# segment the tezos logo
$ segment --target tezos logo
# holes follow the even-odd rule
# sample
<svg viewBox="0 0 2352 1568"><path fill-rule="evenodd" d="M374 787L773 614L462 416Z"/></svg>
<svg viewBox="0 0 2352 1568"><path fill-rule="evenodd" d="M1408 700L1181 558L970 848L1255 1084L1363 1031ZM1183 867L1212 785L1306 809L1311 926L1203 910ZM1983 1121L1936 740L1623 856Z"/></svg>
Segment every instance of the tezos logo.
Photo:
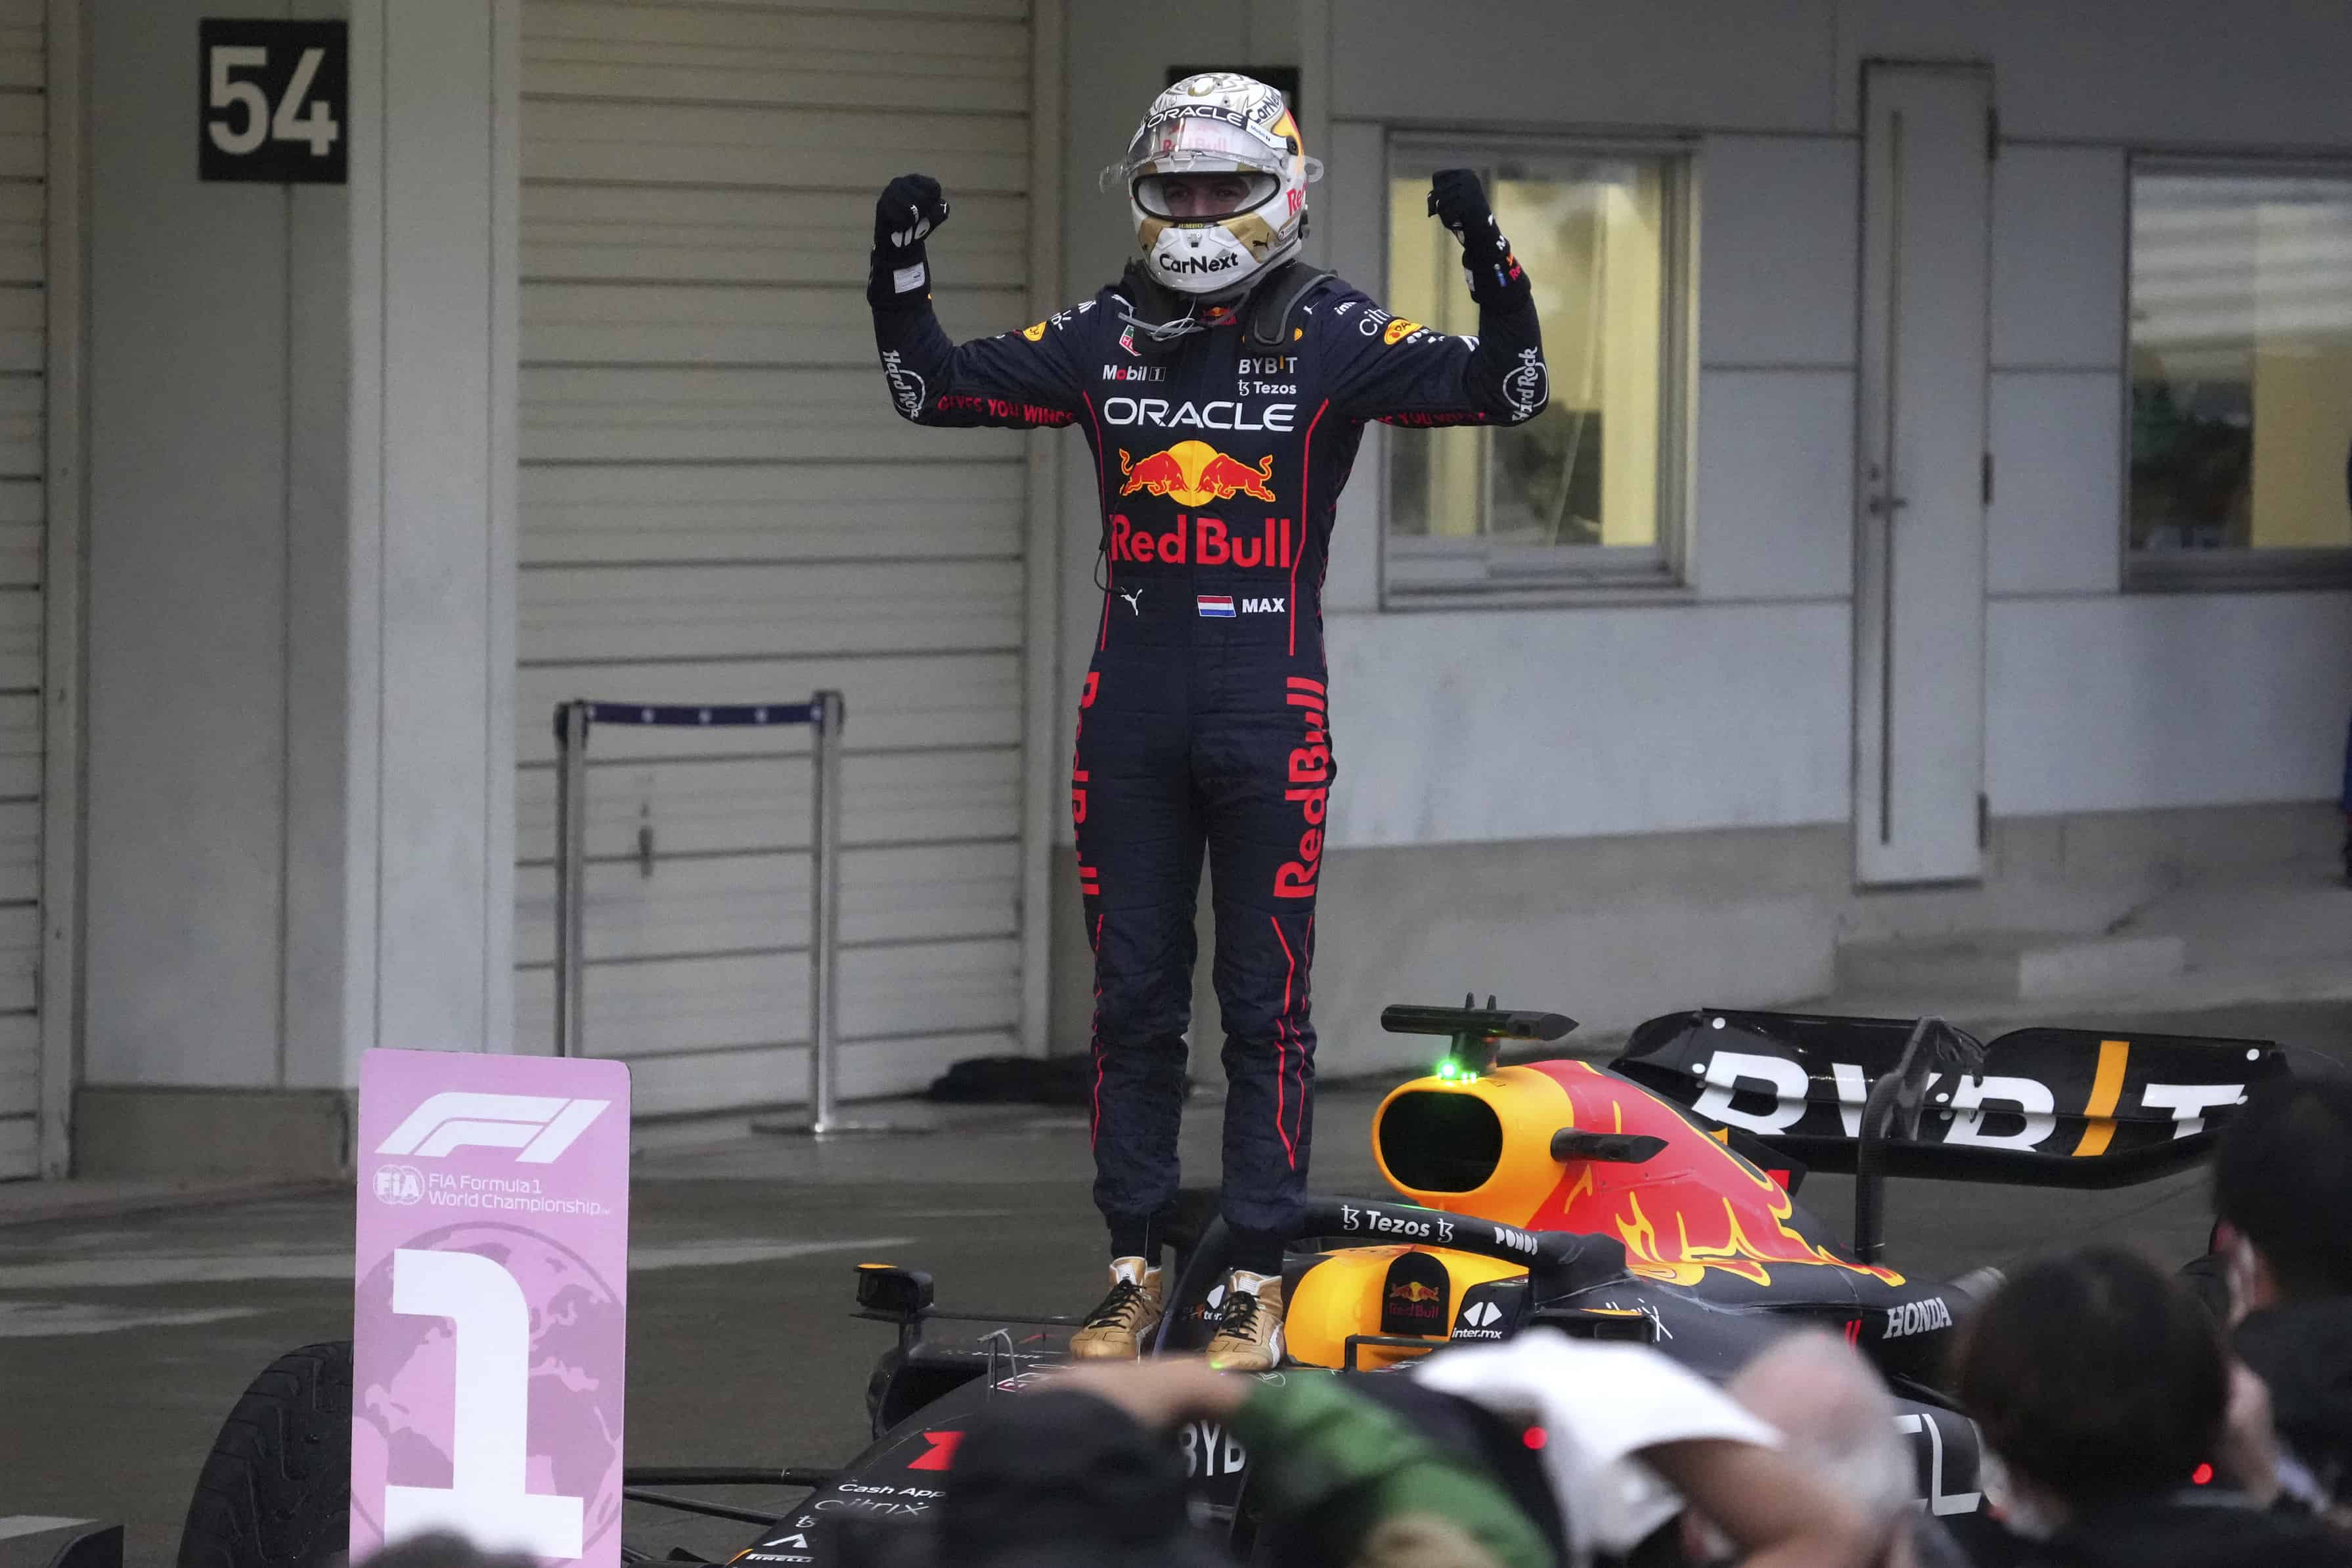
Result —
<svg viewBox="0 0 2352 1568"><path fill-rule="evenodd" d="M556 1160L610 1104L610 1101L449 1091L434 1094L411 1113L374 1151L378 1154L437 1159L467 1146L518 1149L516 1163L547 1164Z"/></svg>
<svg viewBox="0 0 2352 1568"><path fill-rule="evenodd" d="M1953 1319L1943 1299L1936 1297L1902 1304L1889 1310L1887 1323L1883 1338L1888 1340L1953 1327Z"/></svg>
<svg viewBox="0 0 2352 1568"><path fill-rule="evenodd" d="M1423 1239L1451 1239L1454 1228L1448 1220L1433 1216L1433 1222L1412 1219L1342 1205L1343 1227L1350 1230L1360 1229L1379 1234L1408 1236Z"/></svg>
<svg viewBox="0 0 2352 1568"><path fill-rule="evenodd" d="M1161 253L1157 259L1161 271L1175 275L1212 275L1238 267L1240 256L1231 251L1210 256L1199 255L1173 257Z"/></svg>
<svg viewBox="0 0 2352 1568"><path fill-rule="evenodd" d="M413 1166L378 1166L373 1176L373 1194L379 1201L396 1206L413 1205L422 1201L424 1195L423 1174Z"/></svg>

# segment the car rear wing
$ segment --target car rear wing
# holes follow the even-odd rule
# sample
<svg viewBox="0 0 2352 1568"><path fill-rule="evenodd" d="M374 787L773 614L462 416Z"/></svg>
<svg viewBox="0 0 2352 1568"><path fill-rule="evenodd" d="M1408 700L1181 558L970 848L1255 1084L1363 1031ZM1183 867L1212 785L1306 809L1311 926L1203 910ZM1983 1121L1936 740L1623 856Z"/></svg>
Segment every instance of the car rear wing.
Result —
<svg viewBox="0 0 2352 1568"><path fill-rule="evenodd" d="M1874 1123L1870 1163L1875 1174L2073 1187L2127 1186L2187 1167L2205 1154L2252 1087L2292 1073L2286 1051L2272 1041L2033 1027L2012 1030L1984 1045L1937 1024L1951 1045L1937 1055L1911 1054L1916 1114ZM1864 1106L1923 1032L1920 1021L1711 1009L1655 1018L1636 1029L1612 1069L1712 1123L1742 1131L1819 1170L1853 1173L1862 1151Z"/></svg>

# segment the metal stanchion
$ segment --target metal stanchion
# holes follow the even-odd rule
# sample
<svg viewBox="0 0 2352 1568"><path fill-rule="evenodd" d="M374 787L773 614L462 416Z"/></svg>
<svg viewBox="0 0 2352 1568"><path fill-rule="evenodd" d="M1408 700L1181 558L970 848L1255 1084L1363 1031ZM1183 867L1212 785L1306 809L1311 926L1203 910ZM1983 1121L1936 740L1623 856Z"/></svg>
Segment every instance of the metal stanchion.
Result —
<svg viewBox="0 0 2352 1568"><path fill-rule="evenodd" d="M558 758L555 956L556 975L554 1007L556 1056L582 1055L584 989L585 825L585 770L592 704L575 700L558 706L555 716Z"/></svg>
<svg viewBox="0 0 2352 1568"><path fill-rule="evenodd" d="M844 711L839 693L821 691L812 702L817 712L813 726L814 761L811 897L811 1133L820 1137L840 1129L836 1110L837 1050L840 767Z"/></svg>
<svg viewBox="0 0 2352 1568"><path fill-rule="evenodd" d="M841 1134L886 1134L926 1132L929 1128L842 1117L838 1109L839 1078L838 1049L839 928L841 866L840 821L844 797L841 779L845 711L841 694L825 690L812 698L814 757L811 978L811 1116L806 1124L754 1123L755 1131L804 1133L820 1139Z"/></svg>
<svg viewBox="0 0 2352 1568"><path fill-rule="evenodd" d="M698 728L807 725L813 732L810 967L810 1113L806 1121L754 1123L758 1131L800 1133L823 1137L844 1134L912 1133L930 1129L846 1119L839 1113L838 1013L842 785L841 775L845 705L838 691L819 691L806 704L692 706L572 701L559 706L554 716L558 749L555 1044L558 1055L584 1054L584 936L586 893L587 742L593 723Z"/></svg>

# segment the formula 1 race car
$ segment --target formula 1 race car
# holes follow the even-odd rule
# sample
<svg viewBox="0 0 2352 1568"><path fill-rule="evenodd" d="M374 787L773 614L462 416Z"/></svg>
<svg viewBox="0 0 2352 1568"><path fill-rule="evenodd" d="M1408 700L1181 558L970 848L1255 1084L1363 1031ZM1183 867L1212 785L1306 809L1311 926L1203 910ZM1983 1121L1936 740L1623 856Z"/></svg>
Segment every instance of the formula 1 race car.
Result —
<svg viewBox="0 0 2352 1568"><path fill-rule="evenodd" d="M1937 1515L1970 1516L1980 1507L1979 1437L1938 1383L1957 1326L1999 1276L1989 1269L1942 1282L1912 1280L1881 1260L1880 1193L1889 1175L2102 1188L2179 1171L2204 1155L2250 1087L2294 1071L2282 1047L2261 1041L2021 1029L1984 1045L1937 1019L1897 1020L1706 1009L1653 1019L1605 1068L1576 1058L1501 1065L1501 1050L1560 1040L1575 1025L1557 1014L1495 1010L1391 1007L1383 1027L1449 1040L1436 1070L1391 1092L1372 1118L1373 1153L1396 1197L1314 1198L1286 1262L1287 1354L1294 1364L1381 1378L1451 1343L1500 1340L1541 1327L1587 1339L1649 1344L1708 1377L1726 1378L1768 1342L1801 1325L1839 1333L1877 1365L1915 1446L1919 1498ZM635 1469L625 1473L627 1498L762 1525L739 1562L833 1563L835 1521L903 1520L929 1512L981 1403L1051 1375L1078 1320L943 1310L929 1275L889 1264L858 1267L858 1314L897 1329L868 1385L874 1442L839 1469ZM1156 1353L1197 1351L1209 1335L1229 1248L1213 1218L1182 1235ZM1247 1454L1215 1427L1199 1423L1180 1435L1202 1509L1231 1522L1244 1557L1251 1531ZM260 1552L253 1527L207 1512L201 1491L182 1564L268 1568L310 1560L301 1550ZM1855 1175L1854 1244L1843 1247L1794 1201L1809 1169ZM807 1486L802 1505L779 1518L646 1488L757 1483ZM321 1474L309 1489L325 1551L348 1499L325 1497L340 1478ZM933 1338L949 1322L988 1325L977 1339ZM216 1451L209 1467L249 1467L266 1456ZM251 1424L233 1421L223 1440L251 1444Z"/></svg>

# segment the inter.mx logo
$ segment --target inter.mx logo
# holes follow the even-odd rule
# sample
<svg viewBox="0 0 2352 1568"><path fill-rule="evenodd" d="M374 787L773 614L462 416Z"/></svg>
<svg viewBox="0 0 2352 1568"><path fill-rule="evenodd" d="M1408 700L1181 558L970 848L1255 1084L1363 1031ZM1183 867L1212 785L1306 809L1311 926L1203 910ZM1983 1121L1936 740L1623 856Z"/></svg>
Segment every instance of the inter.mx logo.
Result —
<svg viewBox="0 0 2352 1568"><path fill-rule="evenodd" d="M376 1149L377 1154L430 1158L444 1157L464 1147L515 1148L517 1163L546 1164L556 1160L611 1103L604 1100L445 1091L431 1096L408 1115Z"/></svg>

